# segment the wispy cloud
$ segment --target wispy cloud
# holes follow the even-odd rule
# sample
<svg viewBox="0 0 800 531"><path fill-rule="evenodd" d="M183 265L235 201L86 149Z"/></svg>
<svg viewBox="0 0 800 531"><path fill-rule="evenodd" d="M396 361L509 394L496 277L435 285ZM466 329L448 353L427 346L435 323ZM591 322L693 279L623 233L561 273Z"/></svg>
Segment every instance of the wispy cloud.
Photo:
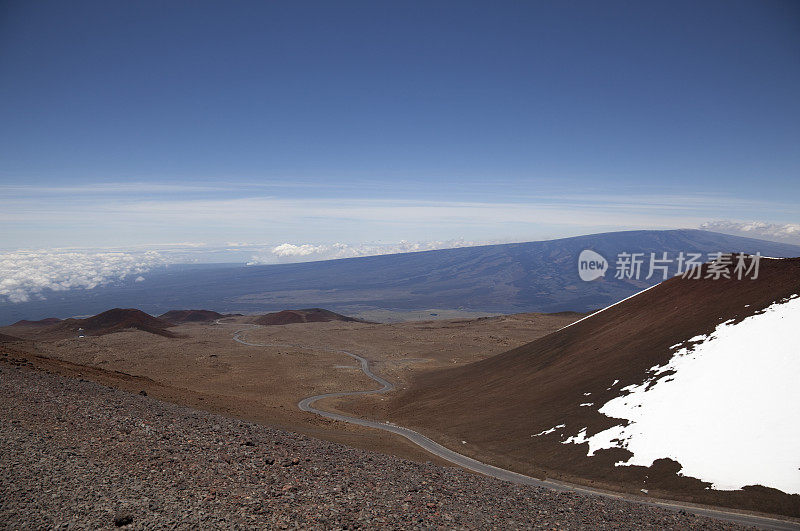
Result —
<svg viewBox="0 0 800 531"><path fill-rule="evenodd" d="M708 218L698 212L695 218L682 203L661 208L633 202L624 205L619 203L559 202L544 201L516 202L419 201L383 199L290 199L271 197L251 197L253 198L150 201L140 201L99 207L101 211L113 212L115 220L147 220L164 223L198 222L251 223L272 222L282 225L311 220L377 222L415 224L441 223L466 225L481 224L546 222L578 225L595 224L610 225L615 224L644 226L665 225L695 225ZM15 214L7 213L8 219L24 220L35 214L22 211ZM58 217L58 212L43 214Z"/></svg>
<svg viewBox="0 0 800 531"><path fill-rule="evenodd" d="M403 241L392 244L352 244L336 242L331 244L285 243L266 249L255 255L247 265L268 264L287 262L300 262L392 254L475 246L496 243L506 243L499 241L483 241L450 240L446 241L431 241L413 242Z"/></svg>
<svg viewBox="0 0 800 531"><path fill-rule="evenodd" d="M227 244L231 248L273 247L281 242L315 242L334 247L333 242L480 239L535 239L617 230L687 228L697 226L735 210L739 216L754 219L768 211L775 221L794 221L795 204L754 200L710 194L642 194L576 190L576 194L559 194L543 189L541 194L487 193L486 198L465 200L458 190L438 190L439 201L423 193L416 199L389 196L365 197L352 190L339 190L334 197L313 189L283 193L278 182L255 185L226 185L222 183L177 183L171 184L113 183L56 187L1 185L0 230L6 235L0 246L11 250L25 245L82 247L84 242L94 247L115 245L123 249L153 241L208 242L208 246ZM183 244L174 247L187 251L191 246ZM331 255L331 249L313 254ZM159 248L168 252L166 243Z"/></svg>
<svg viewBox="0 0 800 531"><path fill-rule="evenodd" d="M127 194L131 193L140 194L154 194L200 192L217 192L227 190L223 185L174 184L160 183L128 182L99 182L91 184L67 185L34 185L4 184L0 185L0 193L8 196L13 195L26 196L48 194L84 194L94 195Z"/></svg>
<svg viewBox="0 0 800 531"><path fill-rule="evenodd" d="M706 222L700 225L700 228L711 231L719 232L728 234L773 240L796 244L800 244L800 224L794 223L770 223L762 221L749 221L745 222L724 220Z"/></svg>
<svg viewBox="0 0 800 531"><path fill-rule="evenodd" d="M163 259L155 252L146 252L137 254L127 253L100 253L43 251L22 251L6 253L0 253L0 300L14 303L27 301L33 298L44 299L48 291L64 291L74 289L90 289L122 280L133 275L138 275L135 281L140 282L145 279L141 275L155 266L163 263Z"/></svg>
<svg viewBox="0 0 800 531"><path fill-rule="evenodd" d="M281 179L253 182L238 182L227 180L218 180L179 182L168 183L141 181L113 182L115 181L60 185L0 184L0 195L8 197L18 196L24 197L59 194L73 194L85 196L106 196L118 194L145 196L143 195L222 193L230 195L255 192L262 193L271 189L282 190L292 188L302 189L311 187L318 189L322 187L333 189L340 188L335 185L325 185L294 179Z"/></svg>

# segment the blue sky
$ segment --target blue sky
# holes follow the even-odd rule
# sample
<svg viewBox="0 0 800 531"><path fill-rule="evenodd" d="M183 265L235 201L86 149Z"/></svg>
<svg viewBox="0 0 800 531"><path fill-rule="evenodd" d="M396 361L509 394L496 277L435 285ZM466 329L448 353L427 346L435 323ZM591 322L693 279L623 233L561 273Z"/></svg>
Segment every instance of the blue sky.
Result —
<svg viewBox="0 0 800 531"><path fill-rule="evenodd" d="M735 231L760 223L781 237L800 239L800 100L800 2L722 0L680 2L3 2L0 14L0 248L102 247L143 248L186 243L232 248L234 242L250 245L364 243L523 241L611 230L711 226Z"/></svg>

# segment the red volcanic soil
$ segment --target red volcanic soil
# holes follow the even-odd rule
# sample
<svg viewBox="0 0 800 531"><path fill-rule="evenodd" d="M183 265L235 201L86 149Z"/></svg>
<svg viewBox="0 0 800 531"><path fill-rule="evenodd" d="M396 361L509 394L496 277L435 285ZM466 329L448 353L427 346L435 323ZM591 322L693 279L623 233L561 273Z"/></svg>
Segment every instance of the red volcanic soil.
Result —
<svg viewBox="0 0 800 531"><path fill-rule="evenodd" d="M39 320L31 321L33 320L21 320L9 326L47 326L55 324L61 322L62 320L58 318L52 317Z"/></svg>
<svg viewBox="0 0 800 531"><path fill-rule="evenodd" d="M137 309L124 309L116 308L88 318L82 319L67 319L53 326L49 331L52 335L61 334L73 336L82 328L85 335L95 336L108 334L128 329L136 329L167 337L176 337L173 333L167 330L172 324L166 321L156 318Z"/></svg>
<svg viewBox="0 0 800 531"><path fill-rule="evenodd" d="M171 310L157 317L160 319L175 324L189 323L198 322L202 323L206 322L210 322L226 316L217 312L208 310Z"/></svg>
<svg viewBox="0 0 800 531"><path fill-rule="evenodd" d="M274 313L265 314L256 318L252 321L254 324L267 325L282 325L298 323L321 322L339 321L350 322L364 322L358 319L346 316L327 310L319 308L310 308L312 309L292 310L286 310Z"/></svg>
<svg viewBox="0 0 800 531"><path fill-rule="evenodd" d="M526 345L469 365L420 373L406 391L401 391L390 405L390 420L430 435L455 449L491 463L533 475L556 477L587 484L635 492L644 487L654 496L800 516L800 496L762 487L746 487L739 491L712 491L700 480L676 475L681 465L665 458L648 467L613 465L630 457L629 451L618 448L598 451L593 457L587 457L587 445L561 444L563 434L574 434L585 427L589 436L618 424L597 411L602 405L621 394L621 388L647 380L649 367L666 364L673 356L670 347L695 336L712 332L718 324L731 319L739 321L793 294L800 293L800 258L780 260L762 259L758 280L696 280L672 278L627 300ZM566 427L551 434L531 436L563 423ZM594 406L579 406L590 401Z"/></svg>

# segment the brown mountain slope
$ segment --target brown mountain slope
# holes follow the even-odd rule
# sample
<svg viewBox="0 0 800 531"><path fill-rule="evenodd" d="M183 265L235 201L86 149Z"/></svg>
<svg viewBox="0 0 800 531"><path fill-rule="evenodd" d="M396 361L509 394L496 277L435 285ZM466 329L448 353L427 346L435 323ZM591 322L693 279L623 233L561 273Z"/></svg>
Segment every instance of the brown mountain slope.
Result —
<svg viewBox="0 0 800 531"><path fill-rule="evenodd" d="M125 309L115 308L89 318L81 319L67 319L49 328L44 335L51 336L60 336L71 337L79 333L79 329L83 329L83 334L95 336L108 334L128 329L135 329L167 337L175 337L173 333L167 330L172 324L163 320L156 318L137 309Z"/></svg>
<svg viewBox="0 0 800 531"><path fill-rule="evenodd" d="M615 467L614 463L631 455L624 449L604 450L587 459L586 445L562 444L558 433L533 436L563 423L565 433L576 433L585 426L589 436L616 424L596 410L620 393L621 388L646 381L650 367L666 364L673 355L669 347L698 335L711 333L717 325L732 318L736 322L765 308L776 301L800 292L800 258L781 260L762 260L758 280L694 280L674 278L570 326L524 346L469 365L422 374L392 401L391 420L434 436L448 446L488 462L530 474L542 474L609 487L637 491L644 487L654 494L700 502L728 505L800 516L800 496L790 496L769 488L749 487L737 492L707 491L705 482L676 475L680 465L664 458L648 468L635 466ZM591 400L593 407L580 406Z"/></svg>
<svg viewBox="0 0 800 531"><path fill-rule="evenodd" d="M226 316L217 312L208 310L171 310L157 317L160 319L175 324L198 322L210 322Z"/></svg>
<svg viewBox="0 0 800 531"><path fill-rule="evenodd" d="M359 320L355 318L345 316L331 311L319 308L310 308L312 309L292 310L287 310L263 315L256 318L252 321L254 324L265 325L281 325L298 323L321 322L339 321L348 322L358 322Z"/></svg>
<svg viewBox="0 0 800 531"><path fill-rule="evenodd" d="M46 326L55 324L61 322L61 319L53 317L47 318L33 321L29 320L21 320L9 326Z"/></svg>
<svg viewBox="0 0 800 531"><path fill-rule="evenodd" d="M27 356L31 351L33 347L33 342L26 339L2 333L0 333L0 361L10 363L16 365L24 364L28 363Z"/></svg>
<svg viewBox="0 0 800 531"><path fill-rule="evenodd" d="M25 339L1 333L0 334L0 344L9 343L21 342L25 341Z"/></svg>

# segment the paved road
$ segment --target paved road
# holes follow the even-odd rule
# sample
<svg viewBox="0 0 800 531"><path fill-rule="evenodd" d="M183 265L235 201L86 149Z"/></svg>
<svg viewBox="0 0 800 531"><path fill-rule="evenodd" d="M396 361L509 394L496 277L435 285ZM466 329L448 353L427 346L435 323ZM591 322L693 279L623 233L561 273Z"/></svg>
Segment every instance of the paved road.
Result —
<svg viewBox="0 0 800 531"><path fill-rule="evenodd" d="M751 515L720 509L713 509L667 501L645 500L626 495L579 486L553 480L542 480L490 465L453 451L437 443L431 439L413 430L387 422L380 422L348 416L315 408L313 404L322 399L349 396L385 393L394 389L394 385L371 370L368 360L349 351L284 343L254 343L246 341L241 335L245 332L261 326L250 325L234 332L233 340L241 344L256 347L288 347L312 350L319 350L344 354L358 361L364 374L382 386L373 390L366 390L326 393L305 398L298 403L299 409L331 419L371 428L381 429L404 437L425 450L449 462L475 472L513 483L537 486L559 491L568 491L619 499L677 511L682 510L695 514L771 530L800 530L800 523Z"/></svg>

